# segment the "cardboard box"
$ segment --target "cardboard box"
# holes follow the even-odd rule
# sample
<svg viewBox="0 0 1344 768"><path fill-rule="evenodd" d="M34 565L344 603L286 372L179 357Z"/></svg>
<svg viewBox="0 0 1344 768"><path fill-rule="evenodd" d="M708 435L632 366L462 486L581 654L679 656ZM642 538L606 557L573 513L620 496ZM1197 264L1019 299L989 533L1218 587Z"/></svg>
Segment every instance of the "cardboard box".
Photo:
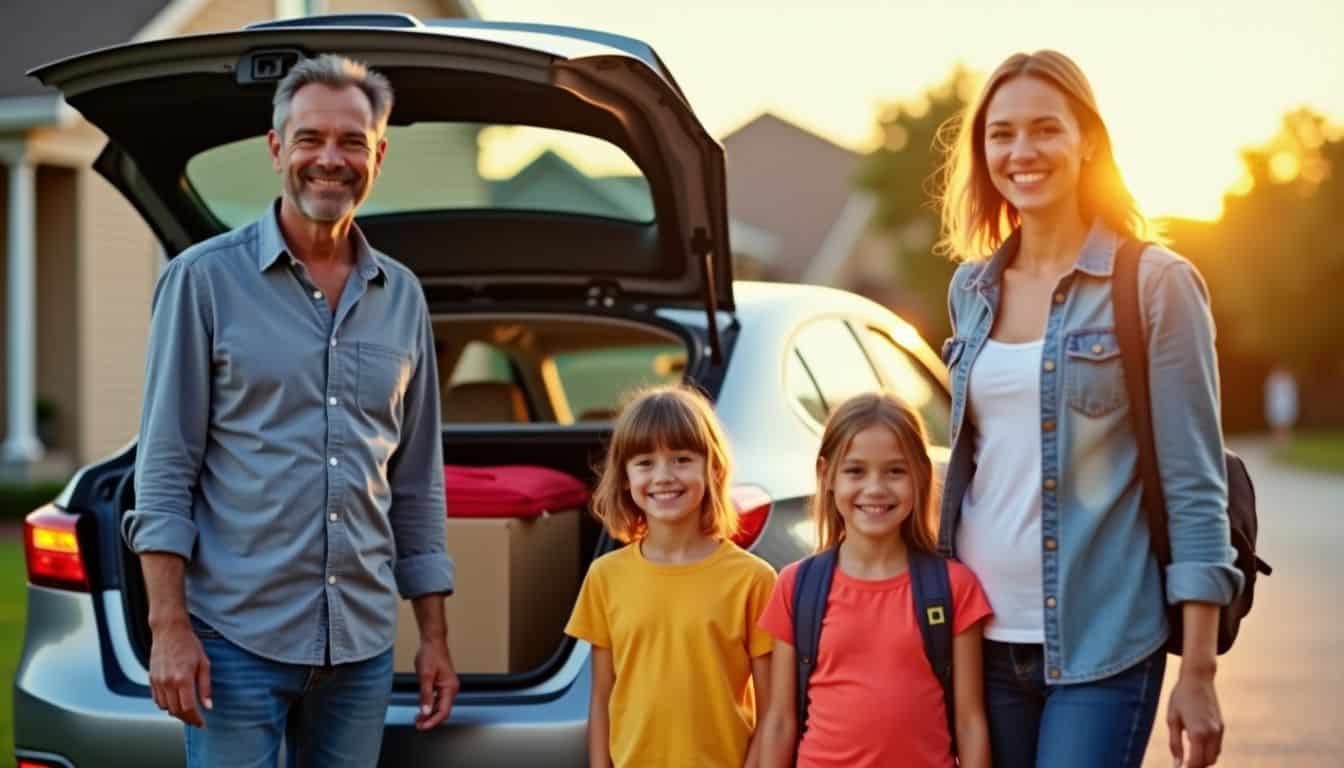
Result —
<svg viewBox="0 0 1344 768"><path fill-rule="evenodd" d="M456 563L456 592L445 600L450 649L457 673L518 673L540 666L558 647L578 592L580 581L579 529L582 511L576 509L544 514L533 518L449 518L447 522L447 548ZM401 601L394 653L394 671L414 673L414 656L418 649L418 630L410 601Z"/></svg>

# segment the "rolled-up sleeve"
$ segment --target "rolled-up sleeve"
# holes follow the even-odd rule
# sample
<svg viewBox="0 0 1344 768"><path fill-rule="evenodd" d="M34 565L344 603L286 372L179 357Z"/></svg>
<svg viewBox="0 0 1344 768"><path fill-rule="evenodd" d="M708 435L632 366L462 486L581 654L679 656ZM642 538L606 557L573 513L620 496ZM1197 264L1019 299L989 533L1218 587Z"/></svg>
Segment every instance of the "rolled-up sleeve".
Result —
<svg viewBox="0 0 1344 768"><path fill-rule="evenodd" d="M389 473L392 501L389 513L396 549L394 575L400 595L408 599L435 593L452 594L454 587L454 565L446 550L446 505L443 479L442 434L436 362L431 321L420 297L422 319L414 367L404 397L403 430L398 447L390 462Z"/></svg>
<svg viewBox="0 0 1344 768"><path fill-rule="evenodd" d="M157 283L152 306L143 403L135 472L136 504L123 518L122 531L127 544L135 553L166 552L191 560L198 530L193 520L193 490L197 483L207 438L210 409L212 352L209 292L186 258L170 262Z"/></svg>
<svg viewBox="0 0 1344 768"><path fill-rule="evenodd" d="M1149 328L1149 370L1155 443L1168 512L1172 560L1166 571L1168 603L1193 601L1227 605L1242 588L1243 576L1233 565L1235 558L1226 514L1227 496L1226 468L1219 412L1219 387L1213 325L1207 291L1201 277L1189 262L1179 260L1162 265L1146 283L1145 298Z"/></svg>

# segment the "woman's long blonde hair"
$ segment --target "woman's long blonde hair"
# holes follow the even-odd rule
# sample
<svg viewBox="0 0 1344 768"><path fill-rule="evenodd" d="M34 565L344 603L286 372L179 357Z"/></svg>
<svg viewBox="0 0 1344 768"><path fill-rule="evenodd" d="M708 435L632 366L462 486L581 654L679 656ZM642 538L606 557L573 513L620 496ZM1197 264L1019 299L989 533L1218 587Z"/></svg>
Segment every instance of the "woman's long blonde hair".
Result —
<svg viewBox="0 0 1344 768"><path fill-rule="evenodd" d="M1086 137L1095 142L1090 161L1083 163L1079 185L1080 210L1086 222L1098 217L1110 230L1135 239L1157 240L1161 237L1153 225L1140 211L1116 163L1109 134L1088 81L1076 63L1063 54L1049 49L1029 54L1019 53L1010 56L991 74L975 101L955 120L959 122L954 140L942 142L945 160L940 172L941 238L935 250L958 260L978 260L990 256L1020 224L1020 212L997 191L990 177L985 154L985 111L1001 84L1018 77L1034 77L1058 89L1067 100Z"/></svg>
<svg viewBox="0 0 1344 768"><path fill-rule="evenodd" d="M937 522L933 494L933 472L925 427L917 411L893 395L882 393L864 393L846 400L830 414L824 430L818 455L824 462L824 467L819 466L816 492L812 502L812 515L818 530L818 551L837 546L845 537L844 521L836 504L833 492L836 472L855 436L869 427L884 426L894 433L905 457L914 489L914 495L911 512L899 529L907 548L930 553L936 550Z"/></svg>
<svg viewBox="0 0 1344 768"><path fill-rule="evenodd" d="M738 531L738 514L730 499L729 488L732 465L723 431L708 400L700 392L683 385L673 385L640 390L634 394L617 419L596 490L592 499L592 511L615 539L626 543L644 538L648 530L647 519L627 489L625 464L634 456L659 450L686 450L705 456L706 488L700 516L701 532L722 539L730 538Z"/></svg>

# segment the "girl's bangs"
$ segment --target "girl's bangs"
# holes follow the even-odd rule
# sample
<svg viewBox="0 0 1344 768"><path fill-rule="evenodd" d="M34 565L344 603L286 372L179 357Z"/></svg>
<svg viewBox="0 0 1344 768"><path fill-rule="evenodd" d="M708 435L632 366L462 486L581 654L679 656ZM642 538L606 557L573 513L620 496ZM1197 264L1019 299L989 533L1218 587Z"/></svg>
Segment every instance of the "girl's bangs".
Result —
<svg viewBox="0 0 1344 768"><path fill-rule="evenodd" d="M690 407L677 398L668 396L656 396L640 402L635 411L629 414L629 420L623 429L617 430L623 434L622 444L614 446L622 462L635 455L650 453L660 450L685 450L708 456L709 450L709 440L705 428Z"/></svg>

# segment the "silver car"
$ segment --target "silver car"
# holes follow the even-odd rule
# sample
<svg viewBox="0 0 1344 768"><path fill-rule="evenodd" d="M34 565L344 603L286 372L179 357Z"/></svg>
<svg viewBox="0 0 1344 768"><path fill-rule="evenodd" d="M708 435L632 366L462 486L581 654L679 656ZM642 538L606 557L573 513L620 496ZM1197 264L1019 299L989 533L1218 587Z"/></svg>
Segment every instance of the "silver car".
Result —
<svg viewBox="0 0 1344 768"><path fill-rule="evenodd" d="M109 137L96 166L135 205L170 257L197 242L257 216L278 189L263 148L274 84L299 58L330 51L362 60L388 75L397 93L387 164L358 222L371 241L420 275L433 317L442 387L444 458L454 465L533 464L561 470L590 483L623 391L642 384L686 380L704 389L715 402L737 460L733 497L746 521L739 541L779 567L810 552L816 532L806 516L820 431L829 409L853 393L892 390L920 408L945 459L949 404L945 369L912 327L883 307L852 294L820 287L732 281L722 147L705 132L671 75L648 45L622 36L552 26L363 15L269 23L233 32L126 45L77 56L34 70ZM30 515L25 526L29 583L25 641L14 685L14 734L18 756L26 765L124 767L183 765L183 725L155 707L147 684L150 637L140 565L119 537L120 516L133 505L134 441L122 453L82 468L57 500ZM399 666L387 716L381 766L585 766L590 650L561 632L580 577L592 558L616 546L590 517L578 514L568 545L511 565L547 573L545 589L513 596L512 610L560 617L525 639L537 652L502 667L473 662L453 645L463 685L448 722L430 733L415 732L416 681ZM487 630L469 612L451 625L452 638L472 638ZM584 141L624 163L584 169ZM475 583L459 557L459 591ZM533 139L531 155L510 142Z"/></svg>

